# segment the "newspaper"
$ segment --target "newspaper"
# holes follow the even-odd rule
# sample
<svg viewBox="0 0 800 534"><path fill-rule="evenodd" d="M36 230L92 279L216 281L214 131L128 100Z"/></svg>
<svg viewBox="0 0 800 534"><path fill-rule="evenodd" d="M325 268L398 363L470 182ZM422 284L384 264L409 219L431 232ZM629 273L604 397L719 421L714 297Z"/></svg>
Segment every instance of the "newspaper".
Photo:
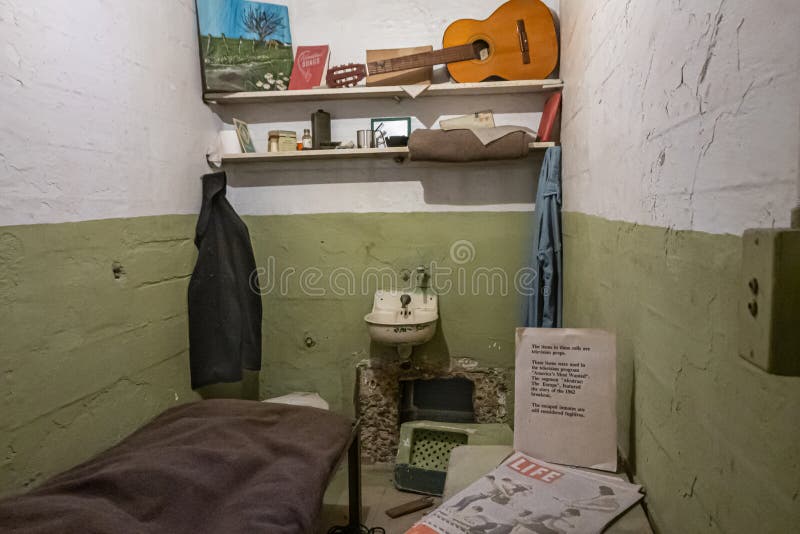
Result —
<svg viewBox="0 0 800 534"><path fill-rule="evenodd" d="M518 328L516 338L515 406L514 449L538 458L557 463L606 470L615 472L617 467L616 360L616 340L614 334L600 330L574 329Z"/></svg>
<svg viewBox="0 0 800 534"><path fill-rule="evenodd" d="M583 534L600 533L606 525L641 499L641 486L629 483L611 476L580 471L576 469L550 464L518 452L513 454L497 468L448 500L413 526L406 534Z"/></svg>

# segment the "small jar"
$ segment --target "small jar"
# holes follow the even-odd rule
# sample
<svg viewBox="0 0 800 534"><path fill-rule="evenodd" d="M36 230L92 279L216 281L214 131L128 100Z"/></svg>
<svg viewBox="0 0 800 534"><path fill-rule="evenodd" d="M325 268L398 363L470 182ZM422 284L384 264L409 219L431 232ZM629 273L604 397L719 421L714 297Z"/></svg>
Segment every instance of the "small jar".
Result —
<svg viewBox="0 0 800 534"><path fill-rule="evenodd" d="M275 131L270 131L268 138L268 152L279 152L279 132Z"/></svg>
<svg viewBox="0 0 800 534"><path fill-rule="evenodd" d="M304 150L308 150L313 148L312 138L311 136L310 129L305 129L302 138L302 146Z"/></svg>
<svg viewBox="0 0 800 534"><path fill-rule="evenodd" d="M296 151L298 142L296 132L285 130L269 130L268 145L268 152L273 152Z"/></svg>

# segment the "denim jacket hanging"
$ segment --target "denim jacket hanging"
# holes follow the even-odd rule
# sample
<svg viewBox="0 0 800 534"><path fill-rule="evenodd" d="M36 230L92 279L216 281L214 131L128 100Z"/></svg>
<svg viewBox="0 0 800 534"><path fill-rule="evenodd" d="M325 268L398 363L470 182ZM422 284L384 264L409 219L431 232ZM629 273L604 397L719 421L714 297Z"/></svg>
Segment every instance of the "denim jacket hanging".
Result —
<svg viewBox="0 0 800 534"><path fill-rule="evenodd" d="M533 251L531 261L531 266L535 274L534 287L525 302L524 326L531 327L558 328L562 326L563 301L562 266L561 199L561 174L560 169L561 147L552 147L547 149L539 178L535 209L536 228L534 234Z"/></svg>

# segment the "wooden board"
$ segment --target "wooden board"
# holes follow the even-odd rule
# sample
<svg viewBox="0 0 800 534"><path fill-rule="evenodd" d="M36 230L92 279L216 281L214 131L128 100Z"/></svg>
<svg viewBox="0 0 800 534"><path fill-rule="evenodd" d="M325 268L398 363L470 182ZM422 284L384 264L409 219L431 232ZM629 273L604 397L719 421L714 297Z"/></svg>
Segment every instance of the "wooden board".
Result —
<svg viewBox="0 0 800 534"><path fill-rule="evenodd" d="M325 88L290 91L264 91L229 93L208 93L203 97L206 102L224 105L258 103L270 103L308 101L343 100L379 98L408 98L407 94L400 86L388 86L374 87L356 86L358 87L335 89ZM557 90L563 88L563 82L559 79L505 81L470 83L445 83L432 85L417 98L429 96L474 96L537 93Z"/></svg>
<svg viewBox="0 0 800 534"><path fill-rule="evenodd" d="M280 152L269 152L222 155L223 164L234 163L243 163L289 161L313 160L336 159L405 157L409 154L407 147L398 147L394 148L366 148L319 150L311 150Z"/></svg>
<svg viewBox="0 0 800 534"><path fill-rule="evenodd" d="M374 75L367 76L366 82L367 86L378 86L409 85L421 83L431 83L433 72L433 67L423 67L420 68ZM432 46L424 46L420 47L371 50L366 50L366 55L367 65L371 62L395 58L418 53L434 51Z"/></svg>
<svg viewBox="0 0 800 534"><path fill-rule="evenodd" d="M232 164L266 162L313 160L336 159L375 158L408 158L409 151L407 147L391 147L387 148L342 149L326 150L309 150L286 152L271 152L236 154L227 154L222 156L222 164ZM553 142L541 143L542 142L529 143L529 151L541 150L557 145Z"/></svg>

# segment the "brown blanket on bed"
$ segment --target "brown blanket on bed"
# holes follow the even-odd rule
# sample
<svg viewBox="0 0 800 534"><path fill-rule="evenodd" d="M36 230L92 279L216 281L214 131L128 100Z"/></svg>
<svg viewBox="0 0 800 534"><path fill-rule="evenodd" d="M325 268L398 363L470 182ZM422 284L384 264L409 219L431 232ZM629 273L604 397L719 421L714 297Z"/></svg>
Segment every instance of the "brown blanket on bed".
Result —
<svg viewBox="0 0 800 534"><path fill-rule="evenodd" d="M206 400L172 408L116 446L93 459L50 480L30 493L0 501L0 532L77 534L98 533L120 534L133 533L305 534L313 531L327 484L349 441L352 421L332 413L312 408L236 400Z"/></svg>

